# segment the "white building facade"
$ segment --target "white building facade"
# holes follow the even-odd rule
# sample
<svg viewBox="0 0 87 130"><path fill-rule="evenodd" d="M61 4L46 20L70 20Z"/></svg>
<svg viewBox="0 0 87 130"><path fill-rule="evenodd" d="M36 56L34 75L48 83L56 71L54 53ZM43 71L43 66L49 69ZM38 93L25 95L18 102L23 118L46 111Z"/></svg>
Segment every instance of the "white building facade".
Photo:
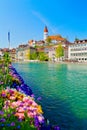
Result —
<svg viewBox="0 0 87 130"><path fill-rule="evenodd" d="M69 45L68 50L68 59L72 61L85 62L87 62L87 39L85 40L80 40L74 41L76 42L71 45Z"/></svg>
<svg viewBox="0 0 87 130"><path fill-rule="evenodd" d="M56 48L53 48L49 50L49 60L54 61L54 62L58 60L57 59L55 55L56 54L55 49Z"/></svg>

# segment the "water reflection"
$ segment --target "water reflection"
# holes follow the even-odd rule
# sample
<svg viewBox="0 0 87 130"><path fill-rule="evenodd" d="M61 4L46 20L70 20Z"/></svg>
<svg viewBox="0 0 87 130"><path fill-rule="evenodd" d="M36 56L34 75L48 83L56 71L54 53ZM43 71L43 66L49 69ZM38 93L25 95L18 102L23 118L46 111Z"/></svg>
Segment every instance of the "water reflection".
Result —
<svg viewBox="0 0 87 130"><path fill-rule="evenodd" d="M14 64L14 65L18 71L22 76L27 84L31 86L34 93L35 93L36 97L41 96L42 96L41 104L43 108L45 115L53 124L57 124L60 125L61 129L68 130L86 130L87 128L86 124L87 122L87 69L86 65L74 64L63 64L43 63L28 63L26 64Z"/></svg>

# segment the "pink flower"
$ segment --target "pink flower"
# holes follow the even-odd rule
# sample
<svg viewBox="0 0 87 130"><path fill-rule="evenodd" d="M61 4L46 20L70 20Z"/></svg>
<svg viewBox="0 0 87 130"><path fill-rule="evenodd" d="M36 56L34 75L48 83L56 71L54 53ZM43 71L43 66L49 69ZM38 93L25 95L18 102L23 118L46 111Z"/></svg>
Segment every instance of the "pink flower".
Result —
<svg viewBox="0 0 87 130"><path fill-rule="evenodd" d="M8 99L14 100L17 98L14 96L10 96L10 98Z"/></svg>
<svg viewBox="0 0 87 130"><path fill-rule="evenodd" d="M27 102L24 103L25 106L29 106L29 103Z"/></svg>
<svg viewBox="0 0 87 130"><path fill-rule="evenodd" d="M10 89L9 88L9 93L12 94L14 94L14 90Z"/></svg>
<svg viewBox="0 0 87 130"><path fill-rule="evenodd" d="M18 113L18 112L14 115L16 116L20 119L24 119L25 118L24 113Z"/></svg>
<svg viewBox="0 0 87 130"><path fill-rule="evenodd" d="M11 103L10 100L8 100L3 103L7 106L10 106Z"/></svg>
<svg viewBox="0 0 87 130"><path fill-rule="evenodd" d="M34 107L37 107L37 104L34 100L32 104Z"/></svg>
<svg viewBox="0 0 87 130"><path fill-rule="evenodd" d="M19 105L23 102L19 100L16 102L18 107L19 106L21 106Z"/></svg>
<svg viewBox="0 0 87 130"><path fill-rule="evenodd" d="M36 116L37 114L34 110L33 112L33 116Z"/></svg>
<svg viewBox="0 0 87 130"><path fill-rule="evenodd" d="M28 117L33 118L34 116L32 112L29 112L27 113Z"/></svg>
<svg viewBox="0 0 87 130"><path fill-rule="evenodd" d="M23 102L25 102L29 101L29 98L28 97L24 97L23 100Z"/></svg>
<svg viewBox="0 0 87 130"><path fill-rule="evenodd" d="M18 106L17 103L18 102L12 102L11 104L11 108L16 108Z"/></svg>
<svg viewBox="0 0 87 130"><path fill-rule="evenodd" d="M16 109L17 111L22 113L25 112L24 108L22 107L20 107Z"/></svg>
<svg viewBox="0 0 87 130"><path fill-rule="evenodd" d="M34 118L36 115L38 118L39 122L42 122L44 118L43 117L43 116L39 114L42 113L42 109L41 108L34 100L35 99L29 96L24 95L26 94L21 94L21 93L14 89L11 89L7 88L7 89L2 91L2 94L5 94L9 100L8 100L4 102L4 106L3 109L9 111L9 107L10 108L14 109L15 107L15 116L16 116L20 119L24 119L25 117L24 113L26 112L28 117L30 118ZM17 99L17 100L14 99L18 98Z"/></svg>

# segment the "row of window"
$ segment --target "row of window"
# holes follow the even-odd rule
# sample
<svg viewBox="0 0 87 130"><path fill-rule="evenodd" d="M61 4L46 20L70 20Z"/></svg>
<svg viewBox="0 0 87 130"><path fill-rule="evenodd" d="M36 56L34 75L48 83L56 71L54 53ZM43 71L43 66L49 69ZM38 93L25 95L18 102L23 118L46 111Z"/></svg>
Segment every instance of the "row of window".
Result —
<svg viewBox="0 0 87 130"><path fill-rule="evenodd" d="M87 58L74 58L76 59L72 59L70 60L74 61L72 60L81 62L83 61L86 61L87 63Z"/></svg>
<svg viewBox="0 0 87 130"><path fill-rule="evenodd" d="M87 43L83 44L76 44L69 46L72 47L78 47L83 46L87 46Z"/></svg>
<svg viewBox="0 0 87 130"><path fill-rule="evenodd" d="M87 48L73 48L75 49L71 49L71 51L80 51L87 50Z"/></svg>
<svg viewBox="0 0 87 130"><path fill-rule="evenodd" d="M87 61L87 58L78 58L75 60L82 61Z"/></svg>
<svg viewBox="0 0 87 130"><path fill-rule="evenodd" d="M87 60L87 58L80 58L77 60Z"/></svg>
<svg viewBox="0 0 87 130"><path fill-rule="evenodd" d="M71 56L87 56L87 52L83 53L71 53Z"/></svg>

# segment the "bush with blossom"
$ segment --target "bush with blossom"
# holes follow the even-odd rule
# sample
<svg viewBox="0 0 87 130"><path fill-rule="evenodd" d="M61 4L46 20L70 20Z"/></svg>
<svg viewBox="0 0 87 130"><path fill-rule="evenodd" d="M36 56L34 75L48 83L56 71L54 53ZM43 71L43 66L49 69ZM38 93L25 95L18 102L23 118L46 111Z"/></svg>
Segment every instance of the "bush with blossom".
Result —
<svg viewBox="0 0 87 130"><path fill-rule="evenodd" d="M41 106L40 106L35 102L33 97L27 96L26 95L19 92L15 89L13 89L7 88L7 89L0 91L0 99L2 104L0 106L2 106L1 112L1 116L2 116L0 120L0 124L1 123L3 122L4 126L3 127L7 125L8 124L8 120L7 122L6 118L11 116L12 115L13 118L11 118L13 119L9 118L9 123L11 127L12 125L10 124L14 121L12 120L15 119L14 124L16 124L15 120L16 121L19 120L20 122L20 119L22 123L20 123L21 130L23 126L24 128L24 125L22 125L23 123L26 124L24 122L28 123L29 126L27 126L32 128L30 129L35 129L40 127L40 123L41 125L44 121L44 117L42 115L43 112L42 111ZM14 129L16 126L17 125L14 125ZM8 116L9 114L10 116ZM3 119L5 120L2 120Z"/></svg>

